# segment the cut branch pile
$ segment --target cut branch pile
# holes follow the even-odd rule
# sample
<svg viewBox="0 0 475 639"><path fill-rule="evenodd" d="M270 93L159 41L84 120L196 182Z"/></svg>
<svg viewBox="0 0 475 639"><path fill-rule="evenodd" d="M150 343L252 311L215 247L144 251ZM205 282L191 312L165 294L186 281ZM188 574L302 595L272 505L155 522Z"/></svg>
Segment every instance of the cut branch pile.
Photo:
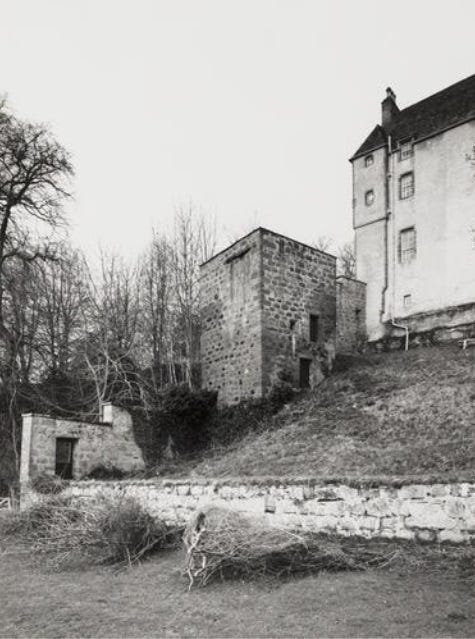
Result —
<svg viewBox="0 0 475 639"><path fill-rule="evenodd" d="M218 507L210 507L197 513L185 529L184 540L186 551L186 572L190 580L189 587L202 586L217 578L238 577L251 578L265 575L283 577L295 574L309 574L321 571L360 570L385 565L394 559L398 551L387 546L347 540L309 532L297 533L266 525L264 521Z"/></svg>
<svg viewBox="0 0 475 639"><path fill-rule="evenodd" d="M175 545L179 531L152 517L133 499L125 498L113 500L101 499L85 504L67 497L59 497L55 496L36 505L20 514L20 519L17 523L17 529L30 549L37 555L44 558L51 567L58 569L69 563L79 559L95 564L131 565L153 550L161 549Z"/></svg>

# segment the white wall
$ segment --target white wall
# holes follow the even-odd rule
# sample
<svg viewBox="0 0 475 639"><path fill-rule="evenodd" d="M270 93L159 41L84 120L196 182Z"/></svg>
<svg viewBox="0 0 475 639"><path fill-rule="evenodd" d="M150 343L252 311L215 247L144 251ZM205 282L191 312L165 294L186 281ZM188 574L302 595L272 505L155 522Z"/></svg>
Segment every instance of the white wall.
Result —
<svg viewBox="0 0 475 639"><path fill-rule="evenodd" d="M406 318L418 313L430 313L445 308L475 303L475 248L472 229L475 229L475 169L467 159L475 143L475 120L415 144L413 156L400 162L398 152L391 155L389 169L391 176L389 192L389 208L391 212L388 227L389 286L386 297L384 320ZM365 167L363 156L353 162L354 186L354 215L358 278L367 282L367 326L370 339L378 339L384 334L380 323L381 295L384 284L384 221L367 224L384 216L384 149L374 152L375 162L372 167ZM398 239L400 230L414 226L416 230L417 244L417 257L411 264L400 264L398 257ZM414 172L415 192L412 198L399 200L399 177L410 170ZM369 208L364 204L364 193L371 188L375 190L375 204ZM411 308L404 308L403 301L404 295L411 295ZM475 322L475 308L468 319ZM467 322L467 312L459 320ZM456 325L456 315L450 321Z"/></svg>

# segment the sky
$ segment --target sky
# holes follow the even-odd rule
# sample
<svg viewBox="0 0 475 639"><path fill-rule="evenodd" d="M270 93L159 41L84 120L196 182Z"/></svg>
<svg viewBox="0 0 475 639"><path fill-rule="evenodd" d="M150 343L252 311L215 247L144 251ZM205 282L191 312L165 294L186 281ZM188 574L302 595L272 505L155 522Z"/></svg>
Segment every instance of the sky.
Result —
<svg viewBox="0 0 475 639"><path fill-rule="evenodd" d="M175 209L191 204L216 221L220 248L259 224L309 244L326 235L337 245L352 239L351 212L351 166L348 159L380 119L380 105L388 85L394 89L401 109L475 72L475 1L400 0L396 3L368 0L17 0L0 0L0 93L7 93L11 109L21 118L50 124L56 138L71 152L76 173L73 200L67 205L72 242L93 255L101 247L130 256L138 255L150 239L152 226L161 232L171 228Z"/></svg>

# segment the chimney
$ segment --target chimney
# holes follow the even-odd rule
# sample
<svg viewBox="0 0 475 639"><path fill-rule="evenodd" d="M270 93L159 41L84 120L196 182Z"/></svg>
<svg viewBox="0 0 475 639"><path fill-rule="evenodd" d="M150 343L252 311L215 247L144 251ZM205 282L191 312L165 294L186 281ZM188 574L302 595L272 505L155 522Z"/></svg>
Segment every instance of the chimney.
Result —
<svg viewBox="0 0 475 639"><path fill-rule="evenodd" d="M386 90L386 98L382 102L382 125L385 130L390 130L395 116L399 113L399 109L396 103L396 96L392 89L389 86Z"/></svg>

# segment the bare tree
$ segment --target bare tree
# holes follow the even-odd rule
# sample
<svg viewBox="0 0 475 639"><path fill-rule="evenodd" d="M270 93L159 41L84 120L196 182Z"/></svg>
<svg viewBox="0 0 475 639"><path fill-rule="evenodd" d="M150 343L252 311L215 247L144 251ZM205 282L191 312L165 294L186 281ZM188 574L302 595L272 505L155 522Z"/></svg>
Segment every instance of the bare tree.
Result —
<svg viewBox="0 0 475 639"><path fill-rule="evenodd" d="M76 341L80 339L84 332L84 318L90 305L89 292L86 283L88 270L84 256L78 250L74 250L65 244L58 251L56 260L39 263L37 269L37 276L35 284L40 295L39 316L40 320L36 347L44 367L53 374L57 372L68 373L69 371Z"/></svg>
<svg viewBox="0 0 475 639"><path fill-rule="evenodd" d="M172 322L171 301L173 293L173 257L172 248L167 238L159 235L154 229L152 233L152 240L149 247L142 257L140 271L141 293L141 316L140 320L144 360L144 364L150 368L150 379L155 395L166 381L174 379L172 332Z"/></svg>
<svg viewBox="0 0 475 639"><path fill-rule="evenodd" d="M333 244L333 240L329 237L325 235L320 235L312 245L315 248L322 251L326 252L330 250Z"/></svg>
<svg viewBox="0 0 475 639"><path fill-rule="evenodd" d="M62 208L63 201L70 196L67 186L73 173L69 155L64 149L52 136L47 127L33 124L19 120L7 112L4 102L0 107L0 304L0 331L4 331L2 319L2 281L5 263L10 259L16 257L28 261L51 256L51 248L47 242L32 239L33 231L45 225L49 228L55 228L64 223Z"/></svg>
<svg viewBox="0 0 475 639"><path fill-rule="evenodd" d="M137 378L136 362L134 357L137 344L139 317L139 286L136 267L128 265L116 255L108 255L102 252L101 257L100 272L96 282L91 274L89 278L89 298L91 302L91 309L85 321L87 330L80 349L96 391L95 412L99 414L101 402L112 400L122 403L130 402L141 393L141 387Z"/></svg>
<svg viewBox="0 0 475 639"><path fill-rule="evenodd" d="M353 242L347 242L339 247L337 255L337 268L338 274L351 278L356 278L356 256Z"/></svg>
<svg viewBox="0 0 475 639"><path fill-rule="evenodd" d="M193 205L189 205L178 208L175 218L175 227L172 245L173 249L174 297L172 301L175 305L176 327L179 338L178 349L174 353L179 355L183 368L185 381L193 386L192 374L194 366L199 360L199 336L200 332L199 315L199 265L213 255L216 242L215 237L215 228L209 225L205 216L197 211Z"/></svg>
<svg viewBox="0 0 475 639"><path fill-rule="evenodd" d="M46 126L33 124L17 119L8 110L3 100L0 104L0 347L2 351L2 364L0 371L3 395L7 405L2 418L6 424L4 430L10 430L12 445L18 462L18 451L19 413L17 399L18 386L28 364L22 358L24 354L24 340L18 341L19 332L24 335L19 326L25 321L25 313L14 313L11 300L16 298L15 281L10 278L13 272L22 273L19 264L33 263L40 259L49 259L54 251L51 240L51 230L56 229L64 223L62 204L69 196L68 184L73 172L69 156L62 146L56 141ZM41 239L46 233L47 228L49 239ZM22 310L16 305L15 310Z"/></svg>

